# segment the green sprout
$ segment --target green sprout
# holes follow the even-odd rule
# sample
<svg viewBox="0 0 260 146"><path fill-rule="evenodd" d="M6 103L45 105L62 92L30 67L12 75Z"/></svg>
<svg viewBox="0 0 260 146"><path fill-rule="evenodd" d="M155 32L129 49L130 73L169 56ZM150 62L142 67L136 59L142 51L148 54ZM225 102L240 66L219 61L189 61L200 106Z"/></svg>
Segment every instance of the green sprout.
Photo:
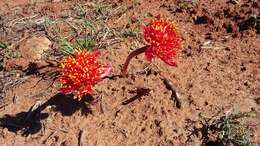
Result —
<svg viewBox="0 0 260 146"><path fill-rule="evenodd" d="M74 49L71 43L66 40L63 40L62 45L62 52L66 54L67 55L71 54L71 52L72 54Z"/></svg>
<svg viewBox="0 0 260 146"><path fill-rule="evenodd" d="M86 37L83 39L78 39L76 40L76 44L73 44L66 40L63 40L62 45L62 52L66 55L72 54L75 50L76 49L87 50L91 50L93 48L94 44L93 38L92 40L90 37Z"/></svg>

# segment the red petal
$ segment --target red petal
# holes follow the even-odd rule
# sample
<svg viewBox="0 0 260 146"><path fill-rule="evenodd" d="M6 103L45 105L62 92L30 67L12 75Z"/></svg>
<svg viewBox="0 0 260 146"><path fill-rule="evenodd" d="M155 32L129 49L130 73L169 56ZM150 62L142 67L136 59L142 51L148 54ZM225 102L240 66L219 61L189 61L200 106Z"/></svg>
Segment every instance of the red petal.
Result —
<svg viewBox="0 0 260 146"><path fill-rule="evenodd" d="M146 49L145 53L145 57L150 63L152 61L155 56L155 55L151 47L150 47Z"/></svg>
<svg viewBox="0 0 260 146"><path fill-rule="evenodd" d="M173 57L171 58L167 58L162 60L167 64L171 66L176 66L176 62L174 58Z"/></svg>
<svg viewBox="0 0 260 146"><path fill-rule="evenodd" d="M94 50L96 51L93 51L89 53L91 55L89 56L97 57L101 55L101 52L98 50Z"/></svg>
<svg viewBox="0 0 260 146"><path fill-rule="evenodd" d="M111 71L112 67L108 65L104 65L99 68L100 74L101 79L102 78L109 75Z"/></svg>

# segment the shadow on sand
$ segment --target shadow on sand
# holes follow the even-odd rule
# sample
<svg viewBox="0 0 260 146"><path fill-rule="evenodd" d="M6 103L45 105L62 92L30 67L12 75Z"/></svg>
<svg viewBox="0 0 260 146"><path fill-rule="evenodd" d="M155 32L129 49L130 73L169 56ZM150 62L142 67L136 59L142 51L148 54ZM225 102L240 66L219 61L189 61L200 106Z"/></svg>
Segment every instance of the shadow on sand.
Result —
<svg viewBox="0 0 260 146"><path fill-rule="evenodd" d="M7 114L2 117L0 117L0 127L6 128L10 131L16 133L20 130L23 136L27 136L30 134L34 134L40 131L42 127L42 126L41 120L48 118L49 114L47 113L43 113L43 111L46 107L51 106L53 107L54 111L59 112L64 116L70 116L72 115L79 110L82 112L80 113L86 115L90 113L92 113L90 108L89 108L87 103L89 103L93 100L93 96L86 96L82 99L85 99L80 101L73 99L73 95L70 95L66 96L62 94L58 93L45 102L39 101L34 104L27 112L21 112L14 115L9 115Z"/></svg>

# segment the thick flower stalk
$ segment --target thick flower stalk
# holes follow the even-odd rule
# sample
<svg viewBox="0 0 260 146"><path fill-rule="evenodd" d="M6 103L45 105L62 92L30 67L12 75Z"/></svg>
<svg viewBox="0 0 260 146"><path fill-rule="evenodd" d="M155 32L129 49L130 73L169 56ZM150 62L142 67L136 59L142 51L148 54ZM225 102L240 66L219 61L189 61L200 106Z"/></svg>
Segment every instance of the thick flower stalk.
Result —
<svg viewBox="0 0 260 146"><path fill-rule="evenodd" d="M130 53L125 62L122 71L122 75L125 76L126 74L128 65L131 59L136 56L142 53L145 53L145 58L150 62L156 57L160 58L162 60L169 65L174 66L176 66L175 55L176 57L176 52L180 47L180 38L177 32L177 30L173 22L171 22L166 19L161 18L158 16L155 20L151 21L148 25L144 26L143 29L144 38L148 44L148 45L145 46L141 48L137 49Z"/></svg>
<svg viewBox="0 0 260 146"><path fill-rule="evenodd" d="M95 59L99 56L100 56L100 52L98 51L89 51L77 50L74 55L70 55L69 57L65 59L61 66L60 74L61 72L60 81L62 86L61 86L60 90L63 94L74 93L76 94L75 98L82 99L82 96L93 93L93 87L97 82L101 81L103 77L107 76L110 72L111 68L111 66L107 65L100 65L102 64Z"/></svg>

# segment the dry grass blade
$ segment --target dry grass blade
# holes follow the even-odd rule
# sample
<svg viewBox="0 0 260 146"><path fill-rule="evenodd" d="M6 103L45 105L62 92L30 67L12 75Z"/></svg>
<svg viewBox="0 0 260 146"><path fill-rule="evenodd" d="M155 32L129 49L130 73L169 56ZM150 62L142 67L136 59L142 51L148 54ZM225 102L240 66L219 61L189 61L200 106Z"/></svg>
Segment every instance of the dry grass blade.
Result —
<svg viewBox="0 0 260 146"><path fill-rule="evenodd" d="M166 88L172 92L171 96L173 101L175 102L176 106L176 107L180 109L181 107L181 102L180 98L179 98L177 93L173 85L172 84L168 79L164 78L163 79L163 83L165 84Z"/></svg>
<svg viewBox="0 0 260 146"><path fill-rule="evenodd" d="M42 101L38 101L28 110L26 118L25 117L24 121L27 121L31 119L37 114L41 112L43 103L45 102Z"/></svg>
<svg viewBox="0 0 260 146"><path fill-rule="evenodd" d="M79 135L78 142L78 146L84 146L85 140L84 142L85 138L85 130L80 130Z"/></svg>
<svg viewBox="0 0 260 146"><path fill-rule="evenodd" d="M21 78L15 79L9 82L4 85L5 88L4 89L5 91L15 87L18 86L23 83L28 79L30 78L30 76L26 76Z"/></svg>

